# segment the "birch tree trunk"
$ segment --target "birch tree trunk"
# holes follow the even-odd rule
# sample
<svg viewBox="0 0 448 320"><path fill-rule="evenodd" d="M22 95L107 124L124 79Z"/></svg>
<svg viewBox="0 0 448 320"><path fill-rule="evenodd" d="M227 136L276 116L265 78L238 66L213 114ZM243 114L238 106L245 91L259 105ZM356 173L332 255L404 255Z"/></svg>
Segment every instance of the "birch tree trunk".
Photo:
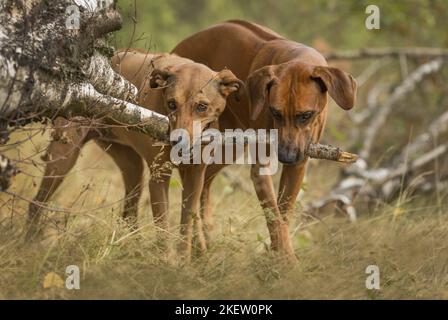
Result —
<svg viewBox="0 0 448 320"><path fill-rule="evenodd" d="M114 51L105 40L108 34L121 28L122 20L116 8L116 0L54 0L50 1L38 0L2 0L0 6L0 142L5 143L8 139L8 134L11 127L23 125L33 120L61 116L69 118L74 116L99 117L125 123L159 139L167 139L168 129L168 121L166 117L140 107L134 104L138 90L130 83L112 70L108 60ZM2 178L1 189L6 189L11 173L11 163L2 155L0 174Z"/></svg>
<svg viewBox="0 0 448 320"><path fill-rule="evenodd" d="M134 86L113 71L108 60L114 51L104 40L108 33L121 29L122 21L113 1L73 0L35 1L5 0L0 6L0 116L4 124L22 123L34 118L62 116L102 116L107 115L124 123L135 125L143 120L151 119L144 129L158 137L166 135L167 129L166 118L132 104L136 99L137 90Z"/></svg>

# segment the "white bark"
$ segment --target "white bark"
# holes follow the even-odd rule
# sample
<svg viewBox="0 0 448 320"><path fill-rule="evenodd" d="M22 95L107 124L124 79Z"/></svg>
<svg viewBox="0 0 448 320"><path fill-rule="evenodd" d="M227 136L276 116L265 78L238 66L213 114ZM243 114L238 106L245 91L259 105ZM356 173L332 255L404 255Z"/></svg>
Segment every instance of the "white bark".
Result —
<svg viewBox="0 0 448 320"><path fill-rule="evenodd" d="M0 124L2 131L9 125L13 126L44 117L52 118L61 116L69 118L73 116L94 117L127 125L131 128L151 135L157 139L167 140L168 130L168 118L135 105L137 90L133 85L112 70L108 60L113 49L109 48L102 39L107 34L121 28L121 18L112 0L101 1L102 7L97 7L97 0L54 0L50 1L38 0L1 0L0 5ZM78 4L79 12L79 29L67 28L67 7ZM10 172L1 167L1 179L8 179L9 175L3 173ZM2 133L2 142L8 140ZM7 185L2 182L0 189Z"/></svg>
<svg viewBox="0 0 448 320"><path fill-rule="evenodd" d="M438 71L442 66L443 62L441 59L437 59L422 65L413 72L394 90L391 96L385 104L376 112L374 117L371 120L365 131L364 145L360 152L360 157L366 159L370 156L370 153L377 135L380 129L386 121L396 103L405 97L406 95L414 90L415 86L423 80L425 76Z"/></svg>
<svg viewBox="0 0 448 320"><path fill-rule="evenodd" d="M90 84L100 93L122 100L134 102L137 90L134 86L113 71L108 62L108 58L95 49L104 50L108 49L98 39L110 32L117 30L121 27L121 18L113 5L113 1L102 2L107 6L100 8L96 6L97 1L85 0L61 0L53 1L46 6L43 1L27 2L27 9L16 6L20 1L5 0L0 6L0 99L1 104L0 115L6 121L21 117L38 116L51 112L54 116L71 108L71 104L76 108L78 104L74 97L86 97L81 94L75 95L73 90L86 88L86 84ZM67 29L66 22L68 18L66 8L76 3L80 7L80 29ZM122 107L127 105L122 101ZM134 112L136 105L130 111ZM59 105L64 102L63 108ZM139 111L145 115L144 110Z"/></svg>
<svg viewBox="0 0 448 320"><path fill-rule="evenodd" d="M91 57L90 62L87 66L83 68L83 71L90 83L100 92L107 95L121 100L132 101L136 101L138 89L129 82L114 71L110 65L109 59L95 51L95 54Z"/></svg>

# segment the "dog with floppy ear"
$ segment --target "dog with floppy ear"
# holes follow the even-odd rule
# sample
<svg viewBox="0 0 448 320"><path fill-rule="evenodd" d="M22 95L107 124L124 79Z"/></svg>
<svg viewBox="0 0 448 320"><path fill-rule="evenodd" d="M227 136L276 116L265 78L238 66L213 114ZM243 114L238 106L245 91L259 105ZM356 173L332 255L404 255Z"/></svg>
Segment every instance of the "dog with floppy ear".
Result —
<svg viewBox="0 0 448 320"><path fill-rule="evenodd" d="M279 136L278 160L284 164L277 197L270 176L260 175L260 164L252 165L251 176L260 204L266 213L267 225L270 233L272 249L293 257L294 253L288 231L288 216L293 207L305 174L307 161L306 150L311 142L318 142L324 129L327 112L328 94L342 109L349 110L355 105L356 91L357 85L352 76L336 68L328 67L325 58L314 49L299 43L288 40L265 27L247 21L235 20L215 25L197 33L182 41L172 52L205 64L215 70L227 66L241 79L246 81L250 97L237 102L228 100L229 107L224 112L219 121L221 129L253 128L258 129L277 129ZM205 225L210 225L211 213L209 188L213 179L223 166L212 165L207 168L202 204Z"/></svg>
<svg viewBox="0 0 448 320"><path fill-rule="evenodd" d="M316 81L319 85L323 93L327 92L342 109L349 110L354 106L356 93L356 83L352 76L336 68L321 66L316 66L306 71L310 71L308 79ZM268 101L267 97L274 85L279 83L280 81L276 74L280 68L274 65L270 65L259 69L252 73L247 80L249 90L250 98L251 121L256 121L262 110ZM304 70L307 68L304 65Z"/></svg>
<svg viewBox="0 0 448 320"><path fill-rule="evenodd" d="M29 206L29 236L38 231L37 226L40 214L40 207L36 204L48 201L70 170L75 164L81 149L91 139L112 157L121 172L125 187L125 199L123 216L132 228L136 228L138 204L142 189L143 163L147 162L151 175L149 184L152 212L161 244L166 245L166 239L168 223L168 199L169 183L172 170L170 164L170 147L157 145L153 139L147 135L129 130L121 125L112 126L104 130L100 128L92 130L60 118L55 121L56 136L68 136L68 142L52 141L47 149L47 158L52 160L47 163L43 180L33 203ZM244 83L228 70L214 71L206 66L175 55L165 54L154 54L132 49L116 52L112 59L112 68L138 88L138 105L168 116L170 123L170 129L184 129L192 135L193 121L200 121L203 130L212 123L216 122L226 106L226 101L229 96L239 94L244 88ZM205 165L186 165L178 165L183 186L181 216L181 231L182 241L179 247L181 252L189 258L192 248L193 226L199 251L204 251L206 247L199 211L199 206L205 171Z"/></svg>

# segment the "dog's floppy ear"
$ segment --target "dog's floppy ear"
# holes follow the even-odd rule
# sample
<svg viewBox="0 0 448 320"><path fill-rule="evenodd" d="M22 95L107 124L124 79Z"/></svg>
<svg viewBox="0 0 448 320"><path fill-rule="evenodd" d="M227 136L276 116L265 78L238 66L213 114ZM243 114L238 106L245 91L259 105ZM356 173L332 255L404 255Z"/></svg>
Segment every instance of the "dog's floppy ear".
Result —
<svg viewBox="0 0 448 320"><path fill-rule="evenodd" d="M151 74L149 83L151 88L162 88L167 86L170 80L174 77L174 73L172 72L168 69L154 69Z"/></svg>
<svg viewBox="0 0 448 320"><path fill-rule="evenodd" d="M277 82L277 78L274 73L274 66L267 66L257 70L250 75L247 80L248 92L249 90L250 106L251 120L254 121L257 119L266 103L270 88Z"/></svg>
<svg viewBox="0 0 448 320"><path fill-rule="evenodd" d="M319 83L324 92L328 90L329 94L340 107L346 110L349 110L354 107L356 99L357 84L354 78L350 75L336 68L330 67L320 66L316 66L313 71L311 78Z"/></svg>
<svg viewBox="0 0 448 320"><path fill-rule="evenodd" d="M244 82L237 78L230 70L226 69L224 69L218 73L219 77L219 81L220 91L223 96L227 98L230 94L235 94L235 98L238 102L240 100L241 94L245 91L245 87Z"/></svg>

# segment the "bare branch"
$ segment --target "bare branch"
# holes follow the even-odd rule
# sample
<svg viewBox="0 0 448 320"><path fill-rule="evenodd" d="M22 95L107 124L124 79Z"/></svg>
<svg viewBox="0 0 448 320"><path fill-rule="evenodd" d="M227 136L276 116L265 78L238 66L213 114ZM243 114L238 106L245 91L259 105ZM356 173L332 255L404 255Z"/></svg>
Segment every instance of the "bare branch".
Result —
<svg viewBox="0 0 448 320"><path fill-rule="evenodd" d="M410 93L414 89L417 84L423 80L425 76L438 71L442 65L442 59L436 59L422 65L413 72L397 87L396 87L391 96L371 120L365 132L364 145L360 152L360 157L367 159L369 156L378 132L386 121L388 116L392 111L393 106L399 101L404 98L406 94Z"/></svg>
<svg viewBox="0 0 448 320"><path fill-rule="evenodd" d="M341 52L333 52L326 55L326 60L350 60L365 59L374 58L393 57L400 58L398 57L427 58L448 58L448 49L443 48L421 47L410 47L408 48L366 48L358 50L345 51Z"/></svg>

